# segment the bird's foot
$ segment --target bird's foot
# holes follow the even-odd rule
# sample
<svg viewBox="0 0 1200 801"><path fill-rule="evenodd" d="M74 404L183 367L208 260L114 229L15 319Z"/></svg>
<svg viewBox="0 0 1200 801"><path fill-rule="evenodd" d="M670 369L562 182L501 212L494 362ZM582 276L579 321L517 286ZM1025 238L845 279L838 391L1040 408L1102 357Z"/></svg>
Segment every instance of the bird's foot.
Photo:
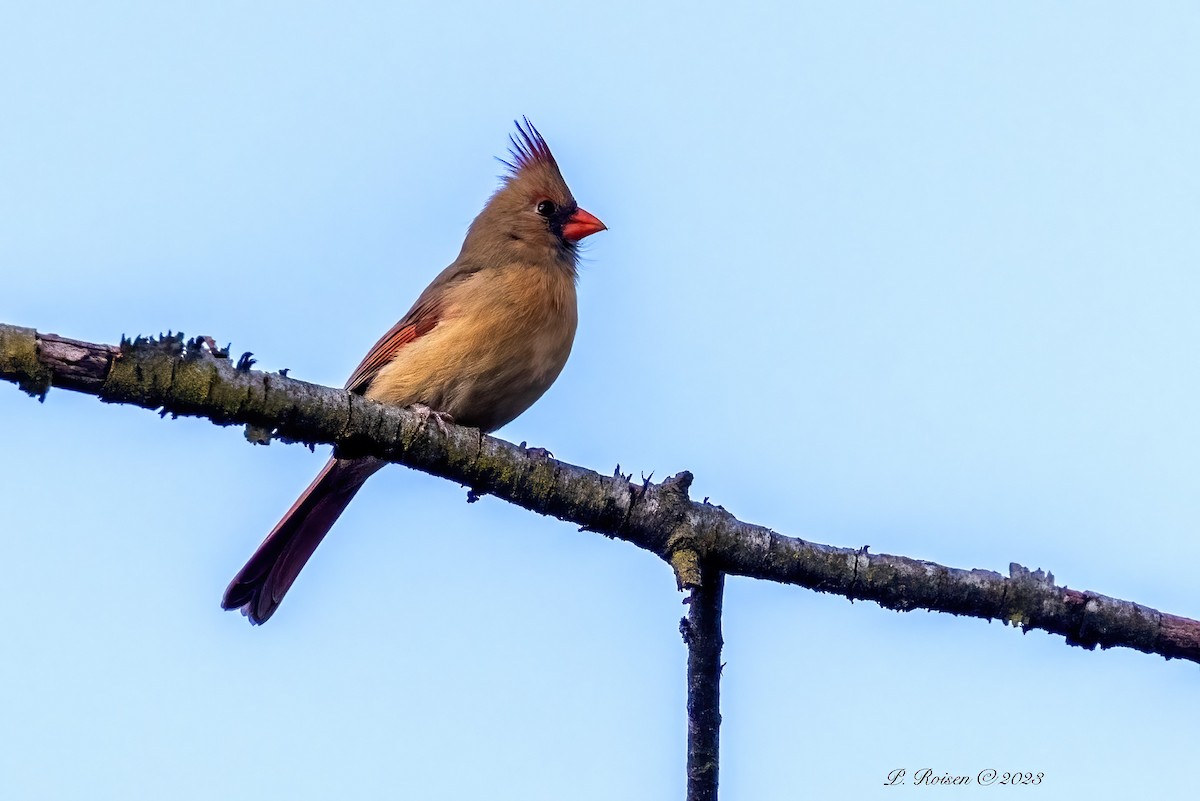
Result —
<svg viewBox="0 0 1200 801"><path fill-rule="evenodd" d="M546 449L538 447L527 447L526 443L523 441L520 446L529 454L535 457L545 459L553 459L553 453Z"/></svg>
<svg viewBox="0 0 1200 801"><path fill-rule="evenodd" d="M435 410L425 404L418 403L413 405L409 408L420 417L422 426L427 427L431 418L441 433L448 435L454 422L453 417L448 413Z"/></svg>

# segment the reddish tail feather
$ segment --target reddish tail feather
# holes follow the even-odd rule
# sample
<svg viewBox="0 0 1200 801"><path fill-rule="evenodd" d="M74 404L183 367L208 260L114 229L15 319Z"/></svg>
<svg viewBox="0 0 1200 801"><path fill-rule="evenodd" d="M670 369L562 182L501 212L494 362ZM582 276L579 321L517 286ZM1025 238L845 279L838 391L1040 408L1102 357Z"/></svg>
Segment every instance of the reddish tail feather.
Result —
<svg viewBox="0 0 1200 801"><path fill-rule="evenodd" d="M309 558L365 481L385 463L374 459L346 460L331 458L309 487L297 500L230 583L223 598L222 605L225 609L241 608L252 624L262 624L271 617Z"/></svg>

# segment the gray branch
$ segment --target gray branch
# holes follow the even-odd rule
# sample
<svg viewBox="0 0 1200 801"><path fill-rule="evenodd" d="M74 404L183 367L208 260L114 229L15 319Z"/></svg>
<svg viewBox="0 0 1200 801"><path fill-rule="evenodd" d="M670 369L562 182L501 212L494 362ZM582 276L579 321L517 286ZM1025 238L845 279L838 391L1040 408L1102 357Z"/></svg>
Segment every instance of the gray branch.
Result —
<svg viewBox="0 0 1200 801"><path fill-rule="evenodd" d="M909 558L809 542L738 520L724 508L688 499L691 474L684 472L659 484L633 481L618 471L610 477L552 459L468 428L423 426L421 417L407 410L385 406L347 392L251 369L247 358L236 365L206 337L185 342L180 335L108 345L85 343L0 323L0 376L41 398L53 385L95 395L105 402L134 404L166 414L205 417L220 425L247 425L269 430L277 439L334 445L343 456L372 455L462 483L476 495L490 495L651 551L673 565L681 587L702 587L699 564L721 572L801 586L904 611L920 608L1004 622L1026 630L1039 629L1064 636L1069 644L1090 648L1128 647L1147 653L1200 662L1200 622L1091 592L1055 585L1052 575L1011 564L1009 577L987 570L965 570Z"/></svg>

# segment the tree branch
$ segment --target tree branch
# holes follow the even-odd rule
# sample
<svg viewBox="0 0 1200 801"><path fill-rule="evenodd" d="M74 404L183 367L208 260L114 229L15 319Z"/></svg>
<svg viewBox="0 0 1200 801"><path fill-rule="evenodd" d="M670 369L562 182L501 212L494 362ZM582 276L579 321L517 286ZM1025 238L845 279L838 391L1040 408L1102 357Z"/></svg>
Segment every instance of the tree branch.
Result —
<svg viewBox="0 0 1200 801"><path fill-rule="evenodd" d="M807 542L738 520L722 508L687 498L692 475L685 472L661 484L633 483L618 471L610 477L545 457L471 429L423 427L421 417L407 410L384 406L353 394L251 369L246 357L236 366L206 338L185 342L181 335L109 345L85 343L0 323L0 376L41 397L54 385L92 394L106 402L134 404L166 414L203 416L220 425L245 424L269 429L282 440L333 444L342 455L373 455L468 485L475 495L491 494L515 504L642 547L678 567L680 552L694 552L697 561L726 573L776 581L875 602L886 608L904 611L918 608L1001 621L1026 629L1039 629L1064 636L1069 644L1090 648L1127 647L1148 653L1200 662L1200 622L1094 593L1054 585L1053 576L1012 564L1008 578L991 571L958 569L920 560Z"/></svg>
<svg viewBox="0 0 1200 801"><path fill-rule="evenodd" d="M722 636L721 618L725 575L707 562L702 562L696 567L700 583L689 588L688 615L680 622L680 630L689 652L687 663L688 717L687 801L716 801L718 794L720 713L719 709Z"/></svg>

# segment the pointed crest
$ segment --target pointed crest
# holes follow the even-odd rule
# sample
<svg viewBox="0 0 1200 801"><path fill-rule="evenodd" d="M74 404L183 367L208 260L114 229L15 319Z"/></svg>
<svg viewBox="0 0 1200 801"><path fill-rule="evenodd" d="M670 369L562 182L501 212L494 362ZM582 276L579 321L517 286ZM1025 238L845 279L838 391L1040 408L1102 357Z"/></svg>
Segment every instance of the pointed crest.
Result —
<svg viewBox="0 0 1200 801"><path fill-rule="evenodd" d="M554 158L543 138L525 116L521 121L515 121L517 133L509 136L512 147L508 150L512 160L498 159L512 170L512 177L516 177L521 170L538 164L548 165L558 169Z"/></svg>

